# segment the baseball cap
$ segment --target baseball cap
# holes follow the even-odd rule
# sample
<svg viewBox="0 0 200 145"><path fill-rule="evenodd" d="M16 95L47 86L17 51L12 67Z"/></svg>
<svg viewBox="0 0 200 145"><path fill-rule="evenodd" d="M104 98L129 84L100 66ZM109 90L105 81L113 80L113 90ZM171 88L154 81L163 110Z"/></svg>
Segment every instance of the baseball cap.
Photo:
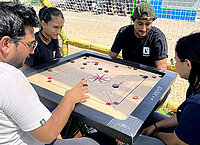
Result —
<svg viewBox="0 0 200 145"><path fill-rule="evenodd" d="M136 6L136 7L134 12L132 16L133 18L143 20L147 20L156 19L154 7L148 2L142 2L140 3ZM147 15L147 18L143 18L142 15L145 14Z"/></svg>

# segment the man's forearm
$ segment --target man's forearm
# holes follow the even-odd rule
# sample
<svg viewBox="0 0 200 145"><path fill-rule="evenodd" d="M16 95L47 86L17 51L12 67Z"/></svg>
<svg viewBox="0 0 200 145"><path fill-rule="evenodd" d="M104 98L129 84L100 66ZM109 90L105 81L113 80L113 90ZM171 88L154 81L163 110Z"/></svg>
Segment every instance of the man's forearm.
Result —
<svg viewBox="0 0 200 145"><path fill-rule="evenodd" d="M167 58L161 60L155 61L155 64L156 68L160 69L167 70Z"/></svg>

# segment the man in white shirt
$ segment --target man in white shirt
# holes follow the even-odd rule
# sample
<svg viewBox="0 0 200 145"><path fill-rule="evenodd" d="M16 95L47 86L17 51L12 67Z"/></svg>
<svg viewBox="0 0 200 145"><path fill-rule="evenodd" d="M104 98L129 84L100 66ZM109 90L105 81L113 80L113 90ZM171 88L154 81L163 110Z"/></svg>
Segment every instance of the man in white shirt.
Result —
<svg viewBox="0 0 200 145"><path fill-rule="evenodd" d="M89 96L84 94L88 92L88 88L82 86L86 81L86 79L81 81L78 85L65 93L62 100L55 110L51 114L48 110L40 101L38 95L30 84L27 79L19 69L23 64L26 58L29 54L33 54L37 44L34 37L34 31L33 27L39 26L39 21L34 10L32 8L23 6L23 5L11 2L0 2L0 81L0 144L27 145L38 145L53 142L57 137L65 125L76 103L88 98ZM98 145L96 142L88 138L80 138L76 139L57 139L54 143L54 145L75 145Z"/></svg>

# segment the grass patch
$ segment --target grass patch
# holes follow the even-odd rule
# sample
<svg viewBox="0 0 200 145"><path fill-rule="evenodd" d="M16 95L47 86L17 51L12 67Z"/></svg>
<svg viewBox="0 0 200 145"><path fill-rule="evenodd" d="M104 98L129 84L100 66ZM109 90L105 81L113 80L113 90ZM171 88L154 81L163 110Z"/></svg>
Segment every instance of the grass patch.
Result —
<svg viewBox="0 0 200 145"><path fill-rule="evenodd" d="M157 112L170 116L172 116L174 113L165 108L160 107L160 108Z"/></svg>

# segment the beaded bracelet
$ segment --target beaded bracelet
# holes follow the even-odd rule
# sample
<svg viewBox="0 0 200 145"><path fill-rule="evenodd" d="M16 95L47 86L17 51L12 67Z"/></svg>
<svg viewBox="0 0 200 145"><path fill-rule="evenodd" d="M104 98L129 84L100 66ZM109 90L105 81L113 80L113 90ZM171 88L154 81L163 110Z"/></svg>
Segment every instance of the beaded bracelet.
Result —
<svg viewBox="0 0 200 145"><path fill-rule="evenodd" d="M156 124L156 123L152 124L155 126L155 131L153 135L153 137L157 137L156 136L159 131L159 129Z"/></svg>
<svg viewBox="0 0 200 145"><path fill-rule="evenodd" d="M156 130L153 135L153 137L156 137L157 133L158 135L159 130Z"/></svg>

